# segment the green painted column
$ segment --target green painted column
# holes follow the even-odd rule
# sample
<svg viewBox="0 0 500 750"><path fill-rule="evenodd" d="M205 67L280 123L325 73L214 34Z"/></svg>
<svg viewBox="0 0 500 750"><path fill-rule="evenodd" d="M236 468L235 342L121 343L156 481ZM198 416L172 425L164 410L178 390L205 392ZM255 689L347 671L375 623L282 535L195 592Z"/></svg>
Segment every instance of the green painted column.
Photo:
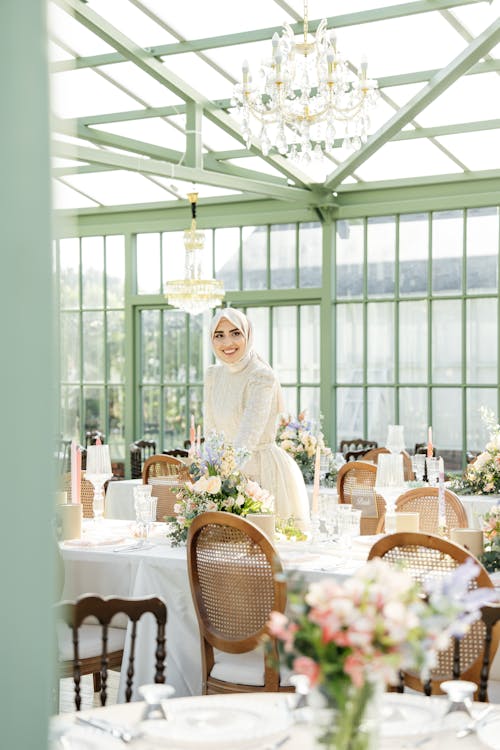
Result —
<svg viewBox="0 0 500 750"><path fill-rule="evenodd" d="M0 4L0 86L1 106L0 129L0 251L1 255L0 288L1 325L0 330L0 401L1 528L0 559L2 602L0 621L0 656L1 668L0 725L2 747L23 750L42 750L47 744L47 718L52 705L53 635L51 605L54 594L54 548L51 526L53 492L57 378L55 366L49 163L49 124L46 8L45 0L3 0Z"/></svg>

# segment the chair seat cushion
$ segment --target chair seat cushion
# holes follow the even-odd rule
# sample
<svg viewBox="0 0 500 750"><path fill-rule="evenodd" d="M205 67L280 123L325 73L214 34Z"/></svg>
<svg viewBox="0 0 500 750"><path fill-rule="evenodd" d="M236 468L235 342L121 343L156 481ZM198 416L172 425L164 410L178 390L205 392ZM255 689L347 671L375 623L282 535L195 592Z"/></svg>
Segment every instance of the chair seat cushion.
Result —
<svg viewBox="0 0 500 750"><path fill-rule="evenodd" d="M264 686L264 651L262 647L259 647L252 651L240 654L233 654L224 652L214 649L214 656L215 662L210 674L211 677L222 681L245 685ZM285 686L290 685L289 679L291 675L291 671L282 667L280 671L280 685Z"/></svg>
<svg viewBox="0 0 500 750"><path fill-rule="evenodd" d="M82 625L79 629L79 655L80 659L84 659L100 655L102 651L102 628L98 625ZM71 661L73 658L73 652L72 631L65 623L57 623L58 652L60 661ZM123 650L125 641L126 630L121 628L116 628L112 627L108 629L108 635L107 652L111 653L115 651Z"/></svg>

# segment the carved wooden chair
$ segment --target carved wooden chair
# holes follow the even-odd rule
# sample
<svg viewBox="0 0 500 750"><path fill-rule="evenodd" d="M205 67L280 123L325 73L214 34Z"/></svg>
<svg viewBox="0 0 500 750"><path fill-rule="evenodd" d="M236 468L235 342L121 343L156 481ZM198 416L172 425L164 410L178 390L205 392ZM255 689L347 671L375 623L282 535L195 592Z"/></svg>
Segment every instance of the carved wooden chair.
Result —
<svg viewBox="0 0 500 750"><path fill-rule="evenodd" d="M374 500L367 515L365 511L361 516L360 529L361 535L373 535L384 531L386 506L384 498L375 492L375 484L377 467L373 464L362 461L346 462L340 469L337 476L338 503L351 503L355 507L362 507L363 498Z"/></svg>
<svg viewBox="0 0 500 750"><path fill-rule="evenodd" d="M266 536L255 526L239 516L222 512L211 512L198 515L191 524L187 544L188 567L191 591L200 631L202 658L202 694L285 690L293 691L292 687L280 686L279 661L276 640L271 638L272 666L259 647L267 633L267 623L271 611L284 612L286 603L286 584L283 578L281 563L274 548Z"/></svg>
<svg viewBox="0 0 500 750"><path fill-rule="evenodd" d="M106 438L105 434L98 430L94 429L95 430L90 430L86 431L85 436L85 449L90 445L95 445L98 438L103 444Z"/></svg>
<svg viewBox="0 0 500 750"><path fill-rule="evenodd" d="M131 701L134 672L135 644L137 623L143 614L150 613L155 617L157 625L157 636L155 646L155 683L164 683L165 641L165 633L167 617L166 603L161 599L153 596L139 599L125 599L114 597L102 598L96 595L84 595L73 602L65 601L56 605L56 620L58 624L59 677L73 677L74 685L75 707L79 712L81 704L81 675L93 674L95 692L99 690L101 705L105 706L107 699L107 684L108 670L121 668L126 629L111 626L112 620L118 613L124 613L132 623L130 647L127 669L125 696L126 703ZM93 624L97 618L99 625Z"/></svg>
<svg viewBox="0 0 500 750"><path fill-rule="evenodd" d="M349 451L358 451L362 450L367 451L378 447L378 443L376 441L361 439L363 438L354 438L350 439L344 439L340 441L339 450L345 455Z"/></svg>
<svg viewBox="0 0 500 750"><path fill-rule="evenodd" d="M179 448L175 448L167 451L163 451L164 456L165 455L172 456L176 458L185 458L189 457L189 451L184 449Z"/></svg>
<svg viewBox="0 0 500 750"><path fill-rule="evenodd" d="M142 474L143 484L152 484L152 495L157 497L157 510L156 517L158 521L162 521L167 517L175 515L174 506L177 502L177 494L179 485L189 480L189 473L187 468L180 459L164 454L157 454L150 457L145 461Z"/></svg>
<svg viewBox="0 0 500 750"><path fill-rule="evenodd" d="M500 635L499 628L493 628L494 619L492 614L490 620L479 620L472 625L468 633L461 639L455 639L450 647L440 652L437 667L431 671L431 679L424 684L417 673L406 671L402 673L399 691L403 692L405 685L428 695L442 693L440 685L444 680L455 679L469 680L478 684L478 696L480 700L487 700L486 686L490 664L497 650ZM403 532L385 536L375 543L369 553L368 559L379 557L398 567L405 566L412 577L422 583L429 579L444 577L473 556L460 546L438 536L422 533ZM476 560L472 558L480 566L477 576L472 582L472 588L493 588L493 584L486 571ZM485 648L488 632L489 642ZM487 618L489 613L485 612L483 616Z"/></svg>
<svg viewBox="0 0 500 750"><path fill-rule="evenodd" d="M418 512L420 517L419 526L420 532L435 534L439 532L438 503L439 491L437 487L424 487L412 489L400 495L396 502L396 512ZM458 496L450 490L445 489L445 508L446 524L448 529L457 528L467 528L469 524L466 511Z"/></svg>
<svg viewBox="0 0 500 750"><path fill-rule="evenodd" d="M150 457L156 454L156 441L140 440L130 444L131 478L142 478L142 471L144 462Z"/></svg>

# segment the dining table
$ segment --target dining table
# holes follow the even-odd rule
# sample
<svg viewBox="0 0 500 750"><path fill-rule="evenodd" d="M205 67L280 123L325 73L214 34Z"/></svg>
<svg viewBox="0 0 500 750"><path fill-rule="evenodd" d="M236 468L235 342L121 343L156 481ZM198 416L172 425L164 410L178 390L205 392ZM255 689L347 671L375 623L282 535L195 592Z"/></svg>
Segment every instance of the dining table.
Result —
<svg viewBox="0 0 500 750"><path fill-rule="evenodd" d="M150 750L167 747L172 750L314 750L324 746L315 743L316 714L310 709L295 709L296 695L280 693L247 693L177 698L162 701L158 718L145 719L149 706L143 701L127 704L117 704L70 714L61 714L52 718L49 725L49 750L122 750L128 746L134 750ZM490 707L490 712L471 732L460 738L456 735L469 724L470 718L463 712L447 713L448 706L446 697L385 693L381 697L380 718L377 726L379 750L443 750L454 748L461 750L500 749L500 707ZM485 704L473 704L472 715L477 718L485 709Z"/></svg>

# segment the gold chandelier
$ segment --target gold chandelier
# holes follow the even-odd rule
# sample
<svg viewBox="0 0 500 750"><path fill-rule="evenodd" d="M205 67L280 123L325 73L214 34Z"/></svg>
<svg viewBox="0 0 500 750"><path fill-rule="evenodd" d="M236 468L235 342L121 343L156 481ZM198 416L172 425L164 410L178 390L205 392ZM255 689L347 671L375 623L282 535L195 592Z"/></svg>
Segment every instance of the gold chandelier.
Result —
<svg viewBox="0 0 500 750"><path fill-rule="evenodd" d="M204 232L197 230L196 221L197 192L192 192L187 195L191 205L192 220L190 228L184 231L185 262L185 275L184 279L166 282L166 296L169 304L190 314L197 315L221 304L225 295L223 282L212 278L208 279L201 279L202 258L205 236Z"/></svg>
<svg viewBox="0 0 500 750"><path fill-rule="evenodd" d="M251 145L252 133L259 138L263 154L267 155L272 148L297 160L307 163L313 158L332 153L339 123L344 146L356 149L367 139L370 125L369 113L379 97L377 82L368 78L366 60L362 61L358 75L338 51L335 33L328 34L326 18L319 23L314 37L308 35L308 1L304 0L303 41L297 42L290 24L285 24L280 37L276 32L272 39L272 57L263 63L259 73L263 80L262 86L254 85L247 61L242 64L243 81L234 88L233 102L237 108L247 148Z"/></svg>

